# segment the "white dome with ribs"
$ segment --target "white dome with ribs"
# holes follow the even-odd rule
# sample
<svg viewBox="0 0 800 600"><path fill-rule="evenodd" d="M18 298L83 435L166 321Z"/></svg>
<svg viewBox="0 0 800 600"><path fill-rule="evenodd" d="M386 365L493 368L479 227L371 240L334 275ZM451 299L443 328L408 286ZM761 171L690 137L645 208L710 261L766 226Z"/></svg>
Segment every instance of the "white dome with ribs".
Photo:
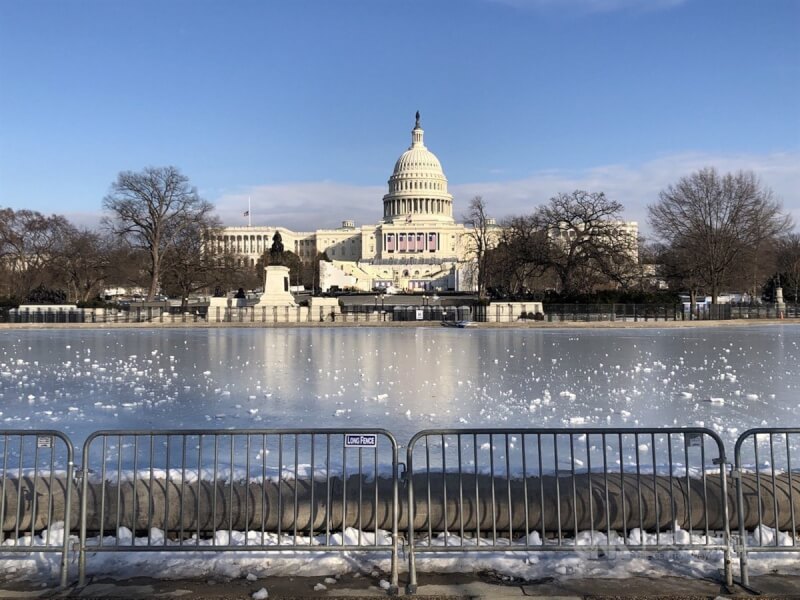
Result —
<svg viewBox="0 0 800 600"><path fill-rule="evenodd" d="M384 209L384 222L395 222L401 220L405 222L453 222L452 207L452 197L447 190L447 181L438 158L424 145L424 132L420 124L419 113L417 113L416 123L412 133L412 144L397 160L393 172L388 182L388 193L383 197Z"/></svg>

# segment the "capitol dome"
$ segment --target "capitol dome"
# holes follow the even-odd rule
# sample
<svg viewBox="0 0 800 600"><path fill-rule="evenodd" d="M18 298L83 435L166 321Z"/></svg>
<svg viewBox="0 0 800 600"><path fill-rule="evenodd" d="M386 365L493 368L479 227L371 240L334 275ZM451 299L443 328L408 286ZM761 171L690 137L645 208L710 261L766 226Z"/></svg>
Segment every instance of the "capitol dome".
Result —
<svg viewBox="0 0 800 600"><path fill-rule="evenodd" d="M419 113L417 113L415 126L412 132L412 144L396 161L393 173L388 181L388 193L383 197L384 209L384 222L453 222L452 207L452 197L447 190L447 181L438 158L424 145L424 131L421 127Z"/></svg>
<svg viewBox="0 0 800 600"><path fill-rule="evenodd" d="M404 175L412 175L418 173L424 172L431 175L437 175L444 177L440 163L437 157L431 152L421 143L417 146L414 145L402 154L397 161L394 168L393 176ZM423 131L419 128L420 136L421 139Z"/></svg>

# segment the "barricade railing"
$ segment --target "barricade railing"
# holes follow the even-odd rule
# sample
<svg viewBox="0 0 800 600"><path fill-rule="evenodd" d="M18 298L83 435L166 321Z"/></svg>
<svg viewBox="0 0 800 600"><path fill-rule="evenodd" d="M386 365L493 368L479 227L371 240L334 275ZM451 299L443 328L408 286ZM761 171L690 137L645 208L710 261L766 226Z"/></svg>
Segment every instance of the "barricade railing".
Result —
<svg viewBox="0 0 800 600"><path fill-rule="evenodd" d="M572 321L585 322L619 321L630 322L667 321L678 321L686 318L679 305L634 304L630 303L602 304L557 304L549 303L544 305L544 318L549 322L568 322Z"/></svg>
<svg viewBox="0 0 800 600"><path fill-rule="evenodd" d="M391 434L385 430L284 429L220 430L101 431L93 434L84 443L80 534L79 583L85 583L88 555L101 552L257 551L358 552L390 553L391 557L390 591L397 589L398 507L397 443Z"/></svg>
<svg viewBox="0 0 800 600"><path fill-rule="evenodd" d="M722 552L726 585L731 585L730 535L724 446L715 432L702 428L639 428L631 429L508 429L426 430L413 436L407 450L409 592L417 590L416 553L476 552L601 551L608 555L617 551L685 551L713 550Z"/></svg>
<svg viewBox="0 0 800 600"><path fill-rule="evenodd" d="M730 306L730 318L735 319L791 319L800 318L800 303L787 303L780 305L775 303L757 304L756 305L744 304L734 304Z"/></svg>
<svg viewBox="0 0 800 600"><path fill-rule="evenodd" d="M407 472L399 478L396 439L386 430L342 429L176 430L143 431L115 430L95 432L84 442L81 468L75 471L73 444L64 433L48 430L0 430L0 553L58 553L61 586L68 584L68 552L77 550L80 582L85 584L87 561L93 553L167 551L372 552L391 556L391 591L398 589L398 527L407 530L410 591L417 587L416 557L417 553L540 551L594 552L719 551L723 558L726 585L732 583L730 552L739 553L742 585L749 586L748 554L800 552L800 428L761 428L748 430L737 439L732 474L736 481L735 493L728 494L725 450L718 435L705 428L580 428L572 429L443 429L418 432L407 445ZM70 528L79 528L79 543L70 548ZM405 502L399 503L398 490L401 481L408 487ZM735 512L738 534L732 541L729 522ZM79 501L79 522L70 516Z"/></svg>
<svg viewBox="0 0 800 600"><path fill-rule="evenodd" d="M739 536L737 550L739 556L742 585L750 586L748 554L754 552L800 552L800 456L800 428L755 428L742 433L736 443L734 453L734 476L736 480L737 509Z"/></svg>
<svg viewBox="0 0 800 600"><path fill-rule="evenodd" d="M72 484L73 480L73 444L63 433L50 430L18 431L10 430L0 430L0 463L2 467L0 489L0 553L60 553L60 583L62 587L67 586Z"/></svg>

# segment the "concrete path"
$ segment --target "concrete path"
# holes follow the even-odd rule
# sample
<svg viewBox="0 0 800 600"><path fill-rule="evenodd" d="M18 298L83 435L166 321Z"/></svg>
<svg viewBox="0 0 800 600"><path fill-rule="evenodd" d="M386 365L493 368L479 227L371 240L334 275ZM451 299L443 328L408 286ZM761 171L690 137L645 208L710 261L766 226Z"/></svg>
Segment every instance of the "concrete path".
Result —
<svg viewBox="0 0 800 600"><path fill-rule="evenodd" d="M208 322L204 321L192 322L157 322L81 323L0 323L0 330L79 329L171 329L192 328L196 329L243 328L317 328L370 327L391 328L442 327L439 321L391 321L383 322L359 320L354 322L352 315L348 321L324 322L307 321L303 322ZM766 319L705 320L699 321L657 321L653 320L625 321L553 321L526 321L475 323L474 327L482 329L604 329L609 328L650 329L740 327L774 325L800 325L800 319Z"/></svg>
<svg viewBox="0 0 800 600"><path fill-rule="evenodd" d="M800 577L773 575L752 578L752 585L761 595L754 595L738 586L729 594L719 582L686 578L568 579L548 579L525 582L489 573L475 574L437 574L421 573L417 593L412 597L418 600L441 599L472 599L505 600L535 597L568 600L608 600L622 598L660 599L716 599L742 597L800 599ZM93 579L83 588L72 587L66 590L57 590L35 582L0 585L0 598L87 599L128 599L132 600L181 598L207 600L249 600L262 588L267 590L269 599L326 598L340 600L356 599L360 600L385 599L388 594L381 587L380 576L347 575L335 581L324 577L271 578L249 581L244 579L226 580L190 580L167 581L145 578L120 581L105 579ZM410 597L401 588L400 597Z"/></svg>

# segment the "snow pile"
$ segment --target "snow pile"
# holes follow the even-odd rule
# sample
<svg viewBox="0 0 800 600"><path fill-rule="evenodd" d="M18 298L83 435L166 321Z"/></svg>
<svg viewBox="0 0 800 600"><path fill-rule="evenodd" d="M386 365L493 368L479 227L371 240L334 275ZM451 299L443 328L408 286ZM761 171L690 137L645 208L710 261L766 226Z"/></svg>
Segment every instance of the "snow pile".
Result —
<svg viewBox="0 0 800 600"><path fill-rule="evenodd" d="M672 531L659 533L659 542L692 545L692 550L637 551L636 545L656 545L656 534L633 529L625 540L615 531L608 538L604 532L580 532L576 539L563 539L563 546L578 546L582 551L574 553L550 549L558 544L553 540L542 540L537 531L513 544L500 538L492 549L490 539L477 540L442 534L417 545L416 561L418 571L468 573L490 568L500 574L530 580L546 577L594 577L623 578L633 575L706 577L716 575L722 563L722 550L707 548L705 536L676 528ZM268 537L262 540L235 531L231 537L225 532L214 540L201 540L200 544L207 547L215 543L237 545L241 551L197 552L188 551L88 553L88 571L91 575L123 579L149 572L158 573L163 580L196 577L242 578L252 581L272 576L328 576L319 584L321 590L337 583L336 576L352 572L373 574L388 573L391 565L389 547L386 552L320 551L309 552L294 548L278 553L266 553L244 547L262 541L267 545L278 544L277 537ZM20 538L19 543L33 544L31 554L3 553L0 545L0 570L9 581L39 580L58 577L59 554L36 551L45 545L43 536ZM772 572L800 575L800 563L795 552L758 552L749 555L751 574ZM132 538L129 531L122 528L117 538L103 538L104 545L148 546L148 537ZM748 534L748 545L774 545L777 533L767 526ZM332 536L332 545L358 545L359 531L349 530ZM425 548L459 545L467 548L483 547L481 552L431 554ZM150 532L150 543L172 549L177 544L157 530ZM49 546L58 547L63 540L63 530L54 525ZM779 546L792 546L791 534L777 531ZM371 532L360 532L361 545L370 546L375 540ZM390 535L379 531L379 544L389 544ZM722 545L722 538L711 536L707 545ZM400 570L406 570L407 563L401 553ZM15 546L15 540L5 540L3 546ZM99 539L87 540L91 546L99 545ZM71 535L70 543L78 543L77 537ZM286 536L283 543L291 543L291 536Z"/></svg>

